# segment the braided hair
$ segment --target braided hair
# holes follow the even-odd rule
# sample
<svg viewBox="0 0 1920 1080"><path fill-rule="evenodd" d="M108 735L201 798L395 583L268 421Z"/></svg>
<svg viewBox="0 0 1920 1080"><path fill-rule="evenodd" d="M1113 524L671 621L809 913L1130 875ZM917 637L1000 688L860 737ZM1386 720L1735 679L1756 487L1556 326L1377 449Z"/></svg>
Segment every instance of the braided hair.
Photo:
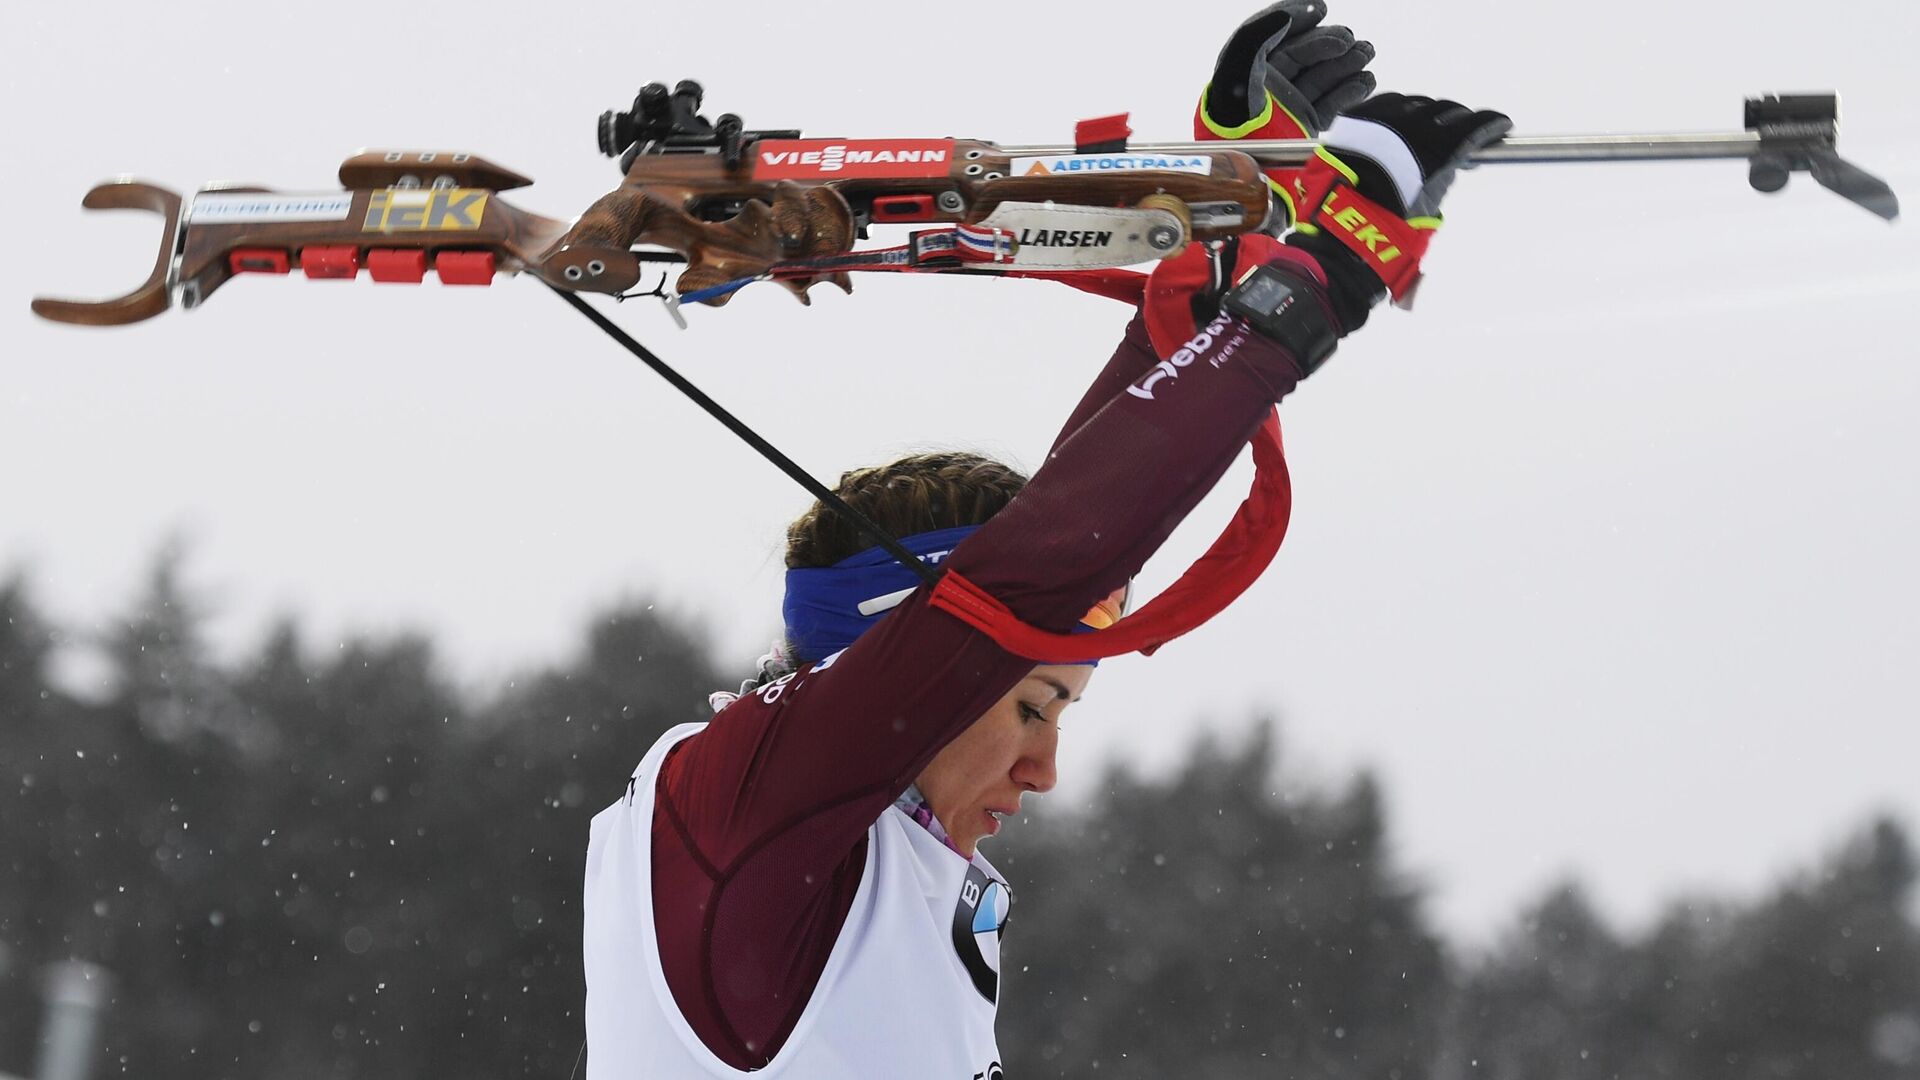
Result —
<svg viewBox="0 0 1920 1080"><path fill-rule="evenodd" d="M886 465L853 470L842 474L834 492L896 538L935 530L982 524L1006 506L1027 482L1027 476L1004 464L968 451L940 451L907 456ZM787 529L786 566L790 569L830 567L875 545L873 539L830 506L817 501ZM769 652L759 658L754 675L743 682L738 693L718 692L708 698L717 713L733 700L797 669L786 642L776 642Z"/></svg>
<svg viewBox="0 0 1920 1080"><path fill-rule="evenodd" d="M955 450L911 455L886 465L848 471L841 476L835 493L895 537L983 523L1004 508L1025 485L1028 477L1008 466L977 454ZM829 567L874 545L874 540L830 506L817 502L788 528L786 564L789 569Z"/></svg>

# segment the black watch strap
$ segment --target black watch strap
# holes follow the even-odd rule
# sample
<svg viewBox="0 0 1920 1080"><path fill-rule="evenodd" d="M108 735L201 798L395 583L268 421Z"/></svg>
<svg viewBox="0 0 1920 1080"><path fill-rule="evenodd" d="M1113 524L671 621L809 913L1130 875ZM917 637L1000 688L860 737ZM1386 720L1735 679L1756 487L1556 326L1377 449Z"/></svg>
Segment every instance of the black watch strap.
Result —
<svg viewBox="0 0 1920 1080"><path fill-rule="evenodd" d="M1265 264L1244 275L1222 298L1222 308L1244 320L1257 332L1289 350L1302 367L1303 377L1316 371L1335 350L1340 336L1321 302L1310 292L1315 285L1308 278Z"/></svg>

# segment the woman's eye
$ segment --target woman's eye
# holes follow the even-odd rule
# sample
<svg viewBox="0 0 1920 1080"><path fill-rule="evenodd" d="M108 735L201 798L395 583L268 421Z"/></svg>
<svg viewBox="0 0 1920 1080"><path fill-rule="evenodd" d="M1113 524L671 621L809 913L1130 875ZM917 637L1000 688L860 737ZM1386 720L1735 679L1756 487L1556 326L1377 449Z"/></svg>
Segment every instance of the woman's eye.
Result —
<svg viewBox="0 0 1920 1080"><path fill-rule="evenodd" d="M1025 703L1020 703L1020 714L1023 720L1031 722L1037 722L1045 720L1045 715L1040 709Z"/></svg>

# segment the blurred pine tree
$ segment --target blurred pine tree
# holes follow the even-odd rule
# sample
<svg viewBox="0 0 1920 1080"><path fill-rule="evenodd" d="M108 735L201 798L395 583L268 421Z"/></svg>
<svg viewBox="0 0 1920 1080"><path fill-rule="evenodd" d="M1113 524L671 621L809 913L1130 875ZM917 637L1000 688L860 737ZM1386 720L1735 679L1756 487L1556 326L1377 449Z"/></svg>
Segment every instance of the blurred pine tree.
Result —
<svg viewBox="0 0 1920 1080"><path fill-rule="evenodd" d="M1294 786L1279 792L1272 735L1264 725L1241 747L1225 747L1203 736L1180 772L1166 784L1146 783L1116 769L1104 792L1085 813L1045 818L1013 834L997 857L1016 896L1002 956L1013 971L999 1017L1010 1076L1174 1076L1426 1078L1434 1059L1446 986L1440 946L1419 912L1418 894L1389 866L1379 796L1369 777L1332 796Z"/></svg>
<svg viewBox="0 0 1920 1080"><path fill-rule="evenodd" d="M37 972L66 957L102 963L117 976L103 1072L159 1080L346 1080L360 1076L566 1077L580 1049L579 891L589 817L621 794L633 764L666 727L707 717L706 692L724 684L687 621L627 602L593 619L580 655L478 701L445 678L427 640L407 636L313 644L282 622L241 662L216 664L200 641L201 607L183 586L178 554L162 553L142 594L102 641L111 689L99 700L75 700L52 683L49 663L64 639L35 609L19 577L0 583L0 916L0 1071L31 1069ZM1909 1080L1920 1075L1920 930L1913 917L1916 852L1897 822L1874 821L1821 868L1748 905L1679 903L1643 938L1615 934L1573 885L1553 890L1483 957L1452 963L1422 914L1419 892L1393 864L1379 788L1365 775L1338 792L1278 780L1274 736L1262 726L1241 746L1200 737L1177 773L1155 782L1116 768L1089 808L1038 815L991 853L1015 886L999 1034L1011 1076L1232 1077L1397 1080L1816 1080Z"/></svg>

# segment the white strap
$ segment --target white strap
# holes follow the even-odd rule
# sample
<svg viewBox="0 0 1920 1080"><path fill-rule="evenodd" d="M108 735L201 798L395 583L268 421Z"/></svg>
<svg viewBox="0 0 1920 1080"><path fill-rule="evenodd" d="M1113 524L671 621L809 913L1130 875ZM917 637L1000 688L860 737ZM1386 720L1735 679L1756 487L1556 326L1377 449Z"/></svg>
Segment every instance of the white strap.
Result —
<svg viewBox="0 0 1920 1080"><path fill-rule="evenodd" d="M978 224L962 227L963 232L1000 232L1013 239L1011 259L997 258L990 261L1012 269L1054 270L1112 268L1154 261L1178 253L1184 246L1185 232L1176 215L1164 210L1129 208L1107 208L1040 203L1004 202Z"/></svg>

